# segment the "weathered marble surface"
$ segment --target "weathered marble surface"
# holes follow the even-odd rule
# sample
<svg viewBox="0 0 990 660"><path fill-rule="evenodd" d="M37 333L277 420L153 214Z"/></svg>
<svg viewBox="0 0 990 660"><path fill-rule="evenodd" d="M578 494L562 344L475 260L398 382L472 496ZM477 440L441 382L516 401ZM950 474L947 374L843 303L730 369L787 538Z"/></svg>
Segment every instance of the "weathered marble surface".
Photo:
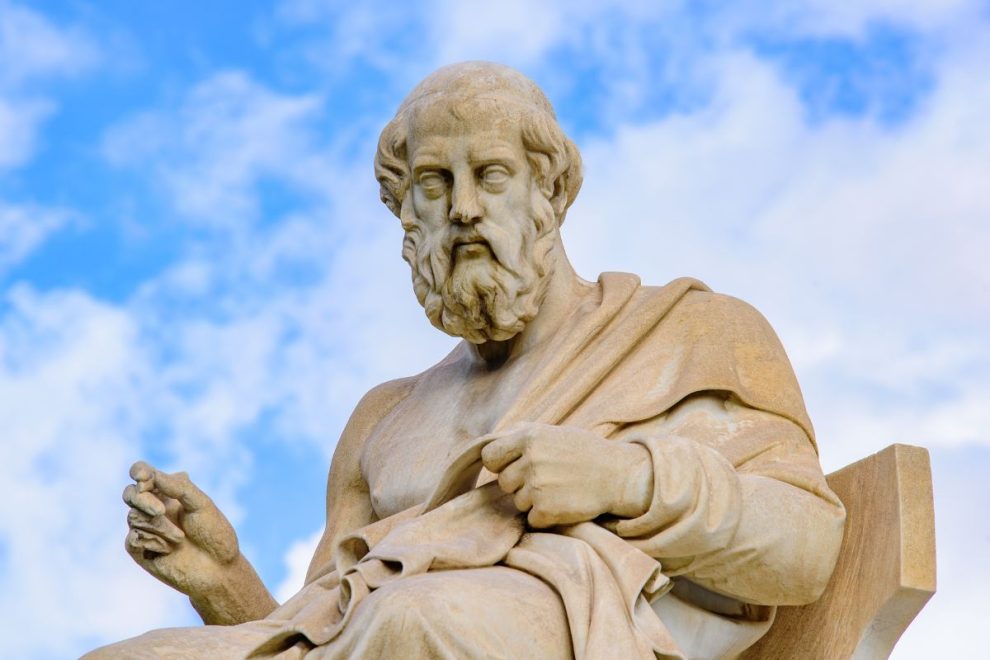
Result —
<svg viewBox="0 0 990 660"><path fill-rule="evenodd" d="M810 421L785 353L765 320L752 307L684 278L659 287L642 286L634 275L606 273L593 283L578 277L567 259L558 230L582 183L579 151L559 128L548 100L532 82L510 68L469 62L439 70L414 89L382 134L375 164L383 200L402 223L415 292L434 326L465 339L440 363L418 376L382 384L364 396L341 435L328 478L326 529L301 592L279 607L237 548L235 532L213 503L183 475L170 475L137 463L125 496L129 509L128 551L149 573L189 595L207 627L156 631L94 652L91 657L572 657L718 657L739 654L769 629L775 606L813 602L829 580L841 540L845 511L822 475ZM657 259L677 246L657 246Z"/></svg>

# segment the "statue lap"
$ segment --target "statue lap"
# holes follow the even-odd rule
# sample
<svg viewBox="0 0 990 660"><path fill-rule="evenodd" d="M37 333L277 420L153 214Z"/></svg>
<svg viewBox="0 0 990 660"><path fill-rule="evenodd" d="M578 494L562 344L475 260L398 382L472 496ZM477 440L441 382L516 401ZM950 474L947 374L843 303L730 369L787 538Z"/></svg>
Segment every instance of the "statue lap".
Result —
<svg viewBox="0 0 990 660"><path fill-rule="evenodd" d="M277 654L279 660L372 657L512 657L573 658L567 621L560 598L544 582L518 570L497 566L487 568L431 572L390 583L372 592L355 610L354 617L338 638L326 646L314 648L303 641ZM134 660L172 658L208 658L212 659L243 658L282 627L282 622L267 619L234 626L211 626L159 629L94 651L83 659L130 658Z"/></svg>

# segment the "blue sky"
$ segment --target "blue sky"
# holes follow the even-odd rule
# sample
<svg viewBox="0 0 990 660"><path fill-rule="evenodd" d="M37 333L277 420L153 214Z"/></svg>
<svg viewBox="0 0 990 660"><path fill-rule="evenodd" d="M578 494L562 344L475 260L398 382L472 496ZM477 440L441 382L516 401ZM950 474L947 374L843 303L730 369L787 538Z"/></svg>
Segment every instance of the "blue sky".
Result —
<svg viewBox="0 0 990 660"><path fill-rule="evenodd" d="M903 639L894 657L977 657L981 604L990 582L990 517L980 514L990 503L990 352L985 329L990 321L990 132L990 6L969 0L746 2L407 2L23 2L0 1L0 429L0 481L8 495L0 505L0 620L24 634L0 640L3 657L62 657L154 627L195 623L186 601L142 574L123 552L124 511L119 499L131 461L144 457L168 469L187 469L233 519L243 546L272 590L290 594L323 521L323 488L336 438L357 398L377 382L423 370L444 354L453 342L430 327L412 295L398 224L378 200L371 164L376 135L410 87L440 64L486 58L519 67L544 87L586 159L586 184L564 227L565 243L581 275L627 269L656 284L687 274L756 305L776 327L796 367L829 471L896 442L926 445L932 451L939 535L940 592Z"/></svg>

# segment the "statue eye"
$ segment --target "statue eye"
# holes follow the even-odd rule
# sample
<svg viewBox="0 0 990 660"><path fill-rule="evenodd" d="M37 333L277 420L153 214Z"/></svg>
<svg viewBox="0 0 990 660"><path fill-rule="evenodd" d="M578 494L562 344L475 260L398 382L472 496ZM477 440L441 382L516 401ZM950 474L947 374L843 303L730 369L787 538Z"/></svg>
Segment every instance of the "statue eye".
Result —
<svg viewBox="0 0 990 660"><path fill-rule="evenodd" d="M418 184L428 195L433 197L441 195L445 192L447 185L446 179L440 172L434 171L425 171L418 176Z"/></svg>
<svg viewBox="0 0 990 660"><path fill-rule="evenodd" d="M507 168L501 165L488 165L481 171L481 181L485 186L492 187L499 187L507 183L511 176Z"/></svg>

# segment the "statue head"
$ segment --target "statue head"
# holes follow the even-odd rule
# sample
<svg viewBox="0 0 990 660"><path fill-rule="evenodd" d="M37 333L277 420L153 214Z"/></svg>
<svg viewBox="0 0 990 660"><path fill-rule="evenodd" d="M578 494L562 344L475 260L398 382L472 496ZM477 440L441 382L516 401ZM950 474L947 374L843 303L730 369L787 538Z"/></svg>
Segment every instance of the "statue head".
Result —
<svg viewBox="0 0 990 660"><path fill-rule="evenodd" d="M581 161L576 146L561 131L549 101L535 83L511 68L486 62L471 62L445 67L427 77L408 96L381 135L374 165L383 201L401 221L405 234L402 257L411 265L415 292L432 323L441 330L477 344L508 339L518 334L539 311L553 267L552 250L559 246L559 228L581 185Z"/></svg>

